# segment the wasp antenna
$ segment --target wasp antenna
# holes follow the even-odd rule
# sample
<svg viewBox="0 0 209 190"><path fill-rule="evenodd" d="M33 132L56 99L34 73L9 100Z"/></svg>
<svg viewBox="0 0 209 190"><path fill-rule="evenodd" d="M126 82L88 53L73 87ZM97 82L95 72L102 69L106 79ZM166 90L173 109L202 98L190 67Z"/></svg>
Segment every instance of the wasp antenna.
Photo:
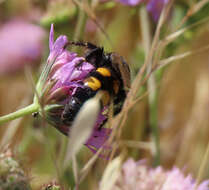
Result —
<svg viewBox="0 0 209 190"><path fill-rule="evenodd" d="M99 48L97 46L90 42L87 42L87 47L90 49L94 49Z"/></svg>
<svg viewBox="0 0 209 190"><path fill-rule="evenodd" d="M90 42L84 42L80 41L76 42L75 41L71 41L67 43L64 47L65 48L70 45L78 46L82 46L90 49L94 49L98 48L96 45Z"/></svg>
<svg viewBox="0 0 209 190"><path fill-rule="evenodd" d="M70 45L72 44L69 42L68 42L64 45L63 49L65 49Z"/></svg>
<svg viewBox="0 0 209 190"><path fill-rule="evenodd" d="M67 43L66 44L64 47L65 50L68 46L72 45L75 46L89 47L88 46L87 42L78 42L70 41Z"/></svg>

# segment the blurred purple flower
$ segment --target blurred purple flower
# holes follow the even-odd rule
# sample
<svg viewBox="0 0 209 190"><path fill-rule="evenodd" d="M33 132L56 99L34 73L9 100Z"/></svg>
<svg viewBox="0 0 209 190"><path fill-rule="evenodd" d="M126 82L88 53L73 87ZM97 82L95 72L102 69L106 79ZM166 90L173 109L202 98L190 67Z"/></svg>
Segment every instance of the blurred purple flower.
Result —
<svg viewBox="0 0 209 190"><path fill-rule="evenodd" d="M197 185L195 179L190 175L185 176L180 169L179 169L175 167L173 169L169 170L165 170L160 166L156 168L149 168L149 167L145 165L144 161L135 162L133 159L129 159L123 164L121 173L120 174L117 181L112 189L116 189L120 190L125 189L133 190L137 189L144 190L153 190L157 189L164 190L208 190L209 188L209 180L205 181L198 185Z"/></svg>
<svg viewBox="0 0 209 190"><path fill-rule="evenodd" d="M144 1L145 0L119 0L122 4L126 5L135 6Z"/></svg>
<svg viewBox="0 0 209 190"><path fill-rule="evenodd" d="M144 1L147 5L147 9L148 11L152 16L153 20L156 21L158 20L162 10L165 4L166 4L170 1L168 0L117 0L119 1L123 4L125 5L134 6L139 5L137 4L144 3Z"/></svg>
<svg viewBox="0 0 209 190"><path fill-rule="evenodd" d="M162 10L165 4L166 4L170 1L168 0L149 0L147 4L147 9L149 13L150 11L150 15L151 14L154 21L157 21L158 20Z"/></svg>
<svg viewBox="0 0 209 190"><path fill-rule="evenodd" d="M84 81L88 74L94 69L95 69L93 65L85 61L85 57L79 57L76 53L68 51L65 46L68 45L68 41L67 37L63 35L58 37L54 43L54 32L52 24L49 39L49 43L50 53L48 59L47 64L50 68L48 74L46 82L43 88L45 89L42 95L42 101L44 106L48 107L46 114L46 120L50 123L55 127L61 132L68 136L71 124L66 124L63 120L63 113L65 106L70 100L76 92L84 87ZM89 149L95 152L102 146L107 139L111 131L110 129L104 128L100 129L99 127L104 123L107 118L103 113L106 108L104 108L100 113L95 124L93 132L91 136L85 144Z"/></svg>
<svg viewBox="0 0 209 190"><path fill-rule="evenodd" d="M37 62L41 57L42 52L43 48L43 41L45 34L44 30L40 27L23 20L19 19L16 19L8 22L2 26L1 25L0 34L0 50L1 54L0 65L0 74L4 74L10 72L18 71L18 70L22 69L25 64L31 64Z"/></svg>

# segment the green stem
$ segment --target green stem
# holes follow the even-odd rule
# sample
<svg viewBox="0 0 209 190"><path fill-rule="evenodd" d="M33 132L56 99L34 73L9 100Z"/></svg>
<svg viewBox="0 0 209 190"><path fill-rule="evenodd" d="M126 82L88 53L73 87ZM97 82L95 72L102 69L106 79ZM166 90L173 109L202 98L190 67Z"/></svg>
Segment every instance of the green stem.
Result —
<svg viewBox="0 0 209 190"><path fill-rule="evenodd" d="M34 103L30 105L14 112L7 115L3 116L0 117L0 125L4 124L5 123L13 120L23 116L26 115L31 114L38 111L39 110L39 106L38 104L34 104Z"/></svg>
<svg viewBox="0 0 209 190"><path fill-rule="evenodd" d="M150 119L149 121L151 126L152 134L154 145L154 157L153 166L157 166L160 165L160 144L159 131L158 127L157 112L158 111L157 108L157 94L155 94L155 96L154 100L150 101L149 103L150 103L149 107L150 111Z"/></svg>
<svg viewBox="0 0 209 190"><path fill-rule="evenodd" d="M81 39L83 35L86 23L87 17L86 13L84 11L80 9L79 10L78 19L75 30L75 34L73 38L74 41L81 40Z"/></svg>
<svg viewBox="0 0 209 190"><path fill-rule="evenodd" d="M156 79L154 73L152 73L149 78L147 82L147 85L149 93L148 97L149 105L149 114L150 112L149 119L149 123L151 127L153 140L154 144L154 160L153 165L156 166L160 164L160 156L159 137L158 125L157 116L157 96ZM150 25L147 11L145 7L143 6L142 6L139 11L142 28L142 34L143 42L145 50L146 59L148 59L147 56L149 56L149 52L151 47L151 38ZM151 72L153 64L152 60L151 59L147 67L147 74L149 74Z"/></svg>
<svg viewBox="0 0 209 190"><path fill-rule="evenodd" d="M202 179L205 172L207 172L206 170L208 161L209 159L209 141L208 143L205 154L204 155L202 159L202 160L198 173L197 177L197 181L195 190L196 190L198 185L200 184L201 180Z"/></svg>
<svg viewBox="0 0 209 190"><path fill-rule="evenodd" d="M74 33L75 34L73 38L73 41L78 41L82 40L82 36L83 36L86 24L87 16L85 12L85 11L80 8L79 9L78 18L76 26ZM80 47L74 47L72 50L72 51L77 52L79 48Z"/></svg>

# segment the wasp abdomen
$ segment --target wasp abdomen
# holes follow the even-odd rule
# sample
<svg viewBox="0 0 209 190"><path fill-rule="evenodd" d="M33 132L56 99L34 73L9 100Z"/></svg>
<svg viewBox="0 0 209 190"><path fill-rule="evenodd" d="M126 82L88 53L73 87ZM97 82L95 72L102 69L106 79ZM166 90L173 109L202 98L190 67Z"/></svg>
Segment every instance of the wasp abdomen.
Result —
<svg viewBox="0 0 209 190"><path fill-rule="evenodd" d="M76 92L72 97L68 103L67 105L66 103L64 110L62 114L62 120L65 125L69 125L70 126L75 118L80 109L86 100L87 100L95 95L96 91L92 91L89 87L84 87L86 88L78 88Z"/></svg>
<svg viewBox="0 0 209 190"><path fill-rule="evenodd" d="M77 98L76 97L72 97L67 105L66 105L62 115L62 119L65 125L66 124L71 124L80 108L82 106L82 102Z"/></svg>
<svg viewBox="0 0 209 190"><path fill-rule="evenodd" d="M84 85L89 87L90 88L94 91L96 91L101 88L102 85L100 80L97 78L93 76L88 77L86 80L85 78Z"/></svg>
<svg viewBox="0 0 209 190"><path fill-rule="evenodd" d="M99 84L97 89L95 90L105 90L109 92L111 94L112 94L113 84L113 79L111 73L109 69L104 67L101 67L99 68L95 71L91 72L89 77L85 80L88 80L92 78L96 79L101 84ZM94 89L94 85L90 84L92 83L87 83L87 87L88 85L93 91Z"/></svg>

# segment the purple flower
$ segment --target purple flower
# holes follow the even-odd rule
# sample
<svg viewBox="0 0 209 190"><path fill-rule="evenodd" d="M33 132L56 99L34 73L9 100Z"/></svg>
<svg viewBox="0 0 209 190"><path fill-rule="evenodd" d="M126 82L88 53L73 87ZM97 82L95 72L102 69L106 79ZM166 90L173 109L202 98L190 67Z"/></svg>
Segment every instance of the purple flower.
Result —
<svg viewBox="0 0 209 190"><path fill-rule="evenodd" d="M158 21L160 15L162 10L165 5L166 4L170 1L168 0L117 0L119 1L123 4L125 5L134 6L139 5L137 4L144 3L144 1L147 5L147 9L148 11L151 15L154 21Z"/></svg>
<svg viewBox="0 0 209 190"><path fill-rule="evenodd" d="M144 1L145 0L119 0L122 4L126 5L135 6Z"/></svg>
<svg viewBox="0 0 209 190"><path fill-rule="evenodd" d="M47 78L42 88L41 102L42 102L45 108L46 112L45 116L48 122L50 123L65 135L68 135L72 123L65 123L63 119L63 114L66 106L74 95L81 89L84 88L84 81L90 72L96 68L91 64L86 62L84 57L79 57L76 53L68 51L65 47L68 45L68 41L67 37L63 35L58 37L54 43L54 32L52 24L49 39L49 46L50 52L47 63L47 67L50 69L47 72ZM95 152L101 147L107 139L111 131L110 129L104 128L99 129L101 125L105 122L107 118L104 113L106 108L102 108L104 109L100 112L94 127L94 130L91 136L85 144L89 149Z"/></svg>
<svg viewBox="0 0 209 190"><path fill-rule="evenodd" d="M121 172L113 188L111 189L116 189L120 190L125 189L133 190L137 189L144 190L153 190L157 189L164 190L195 190L195 186L197 186L197 190L208 190L209 188L209 180L205 181L198 185L196 184L196 182L192 176L190 175L185 176L180 169L179 169L175 167L173 169L169 170L165 170L160 166L156 168L150 168L146 166L145 161L140 161L136 162L132 159L129 159L123 164Z"/></svg>
<svg viewBox="0 0 209 190"><path fill-rule="evenodd" d="M154 21L157 21L158 20L162 10L165 5L166 4L170 1L168 0L149 0L149 2L147 4L147 9L149 13L150 11L150 15L151 14Z"/></svg>
<svg viewBox="0 0 209 190"><path fill-rule="evenodd" d="M42 54L43 46L43 41L45 34L44 30L40 27L23 20L18 19L20 20L12 20L1 26L0 33L0 49L1 53L0 66L0 74L3 74L11 72L17 71L23 68L25 64L28 64L35 63L40 60Z"/></svg>

